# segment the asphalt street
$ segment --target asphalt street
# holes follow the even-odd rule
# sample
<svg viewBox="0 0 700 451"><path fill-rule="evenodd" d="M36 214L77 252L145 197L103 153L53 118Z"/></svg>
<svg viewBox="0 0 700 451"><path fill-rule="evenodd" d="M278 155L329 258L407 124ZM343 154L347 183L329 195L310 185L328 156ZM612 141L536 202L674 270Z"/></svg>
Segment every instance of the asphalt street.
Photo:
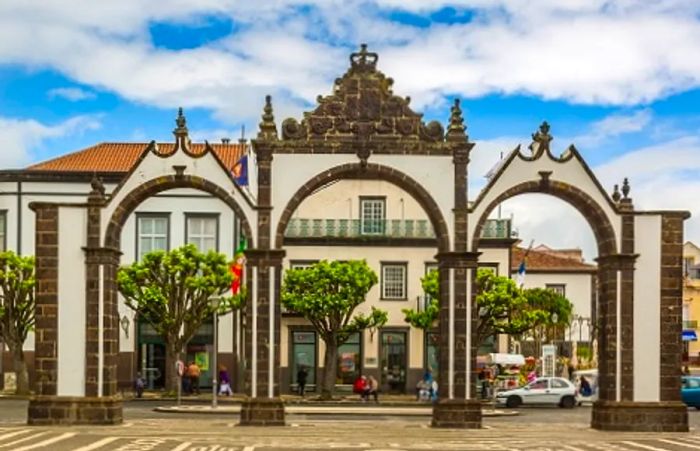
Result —
<svg viewBox="0 0 700 451"><path fill-rule="evenodd" d="M109 427L30 427L25 425L26 401L0 399L0 450L103 451L107 450L130 451L269 451L319 449L375 451L428 450L561 450L576 451L603 450L622 451L629 450L668 451L700 449L700 412L689 411L691 434L655 434L609 433L591 430L588 426L591 408L584 407L567 410L555 408L523 408L518 416L485 418L483 430L446 430L429 428L429 417L366 416L354 418L343 415L288 415L286 427L261 428L236 426L238 415L202 414L178 414L154 412L153 408L165 403L161 401L126 402L124 411L125 419L124 425Z"/></svg>

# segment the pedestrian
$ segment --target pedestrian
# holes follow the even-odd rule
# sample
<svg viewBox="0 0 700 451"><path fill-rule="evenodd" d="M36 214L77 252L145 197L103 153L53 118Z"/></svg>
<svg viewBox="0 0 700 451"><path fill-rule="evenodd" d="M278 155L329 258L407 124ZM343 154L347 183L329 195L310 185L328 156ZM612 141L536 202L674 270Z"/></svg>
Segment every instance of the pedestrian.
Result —
<svg viewBox="0 0 700 451"><path fill-rule="evenodd" d="M307 371L305 367L306 366L301 365L298 370L297 375L298 394L303 397L305 394L305 388L307 380Z"/></svg>
<svg viewBox="0 0 700 451"><path fill-rule="evenodd" d="M182 391L183 393L187 395L191 394L191 383L190 378L188 373L189 369L189 365L185 362L183 362L183 369L181 377Z"/></svg>
<svg viewBox="0 0 700 451"><path fill-rule="evenodd" d="M579 392L583 397L587 397L592 395L592 389L590 384L583 375L581 377L580 375L579 388Z"/></svg>
<svg viewBox="0 0 700 451"><path fill-rule="evenodd" d="M356 378L353 384L353 392L360 395L362 401L365 401L365 398L368 393L366 376L361 375Z"/></svg>
<svg viewBox="0 0 700 451"><path fill-rule="evenodd" d="M190 387L191 393L199 395L200 394L199 381L201 373L201 369L193 360L188 367L188 374L190 381Z"/></svg>
<svg viewBox="0 0 700 451"><path fill-rule="evenodd" d="M219 365L218 378L219 376L219 395L225 395L230 396L233 394L231 386L231 381L227 369L224 365Z"/></svg>
<svg viewBox="0 0 700 451"><path fill-rule="evenodd" d="M145 386L145 381L140 372L137 372L137 374L134 383L134 387L137 399L138 398L142 398Z"/></svg>
<svg viewBox="0 0 700 451"><path fill-rule="evenodd" d="M685 365L682 370L682 374L687 376L691 374L690 371L689 366L687 365Z"/></svg>
<svg viewBox="0 0 700 451"><path fill-rule="evenodd" d="M378 381L374 376L370 375L368 379L369 392L368 399L370 394L371 395L372 395L374 399L375 403L378 403L378 392L379 386Z"/></svg>

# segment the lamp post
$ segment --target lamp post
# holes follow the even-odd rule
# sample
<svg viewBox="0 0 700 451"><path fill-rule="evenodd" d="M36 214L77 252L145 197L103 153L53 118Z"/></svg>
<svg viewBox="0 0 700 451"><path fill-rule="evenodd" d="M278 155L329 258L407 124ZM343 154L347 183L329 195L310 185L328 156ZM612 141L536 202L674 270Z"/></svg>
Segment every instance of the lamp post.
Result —
<svg viewBox="0 0 700 451"><path fill-rule="evenodd" d="M218 344L218 316L219 298L214 296L211 300L211 306L213 310L213 352L211 369L212 385L212 408L216 410L217 406L217 376L218 366L217 362Z"/></svg>

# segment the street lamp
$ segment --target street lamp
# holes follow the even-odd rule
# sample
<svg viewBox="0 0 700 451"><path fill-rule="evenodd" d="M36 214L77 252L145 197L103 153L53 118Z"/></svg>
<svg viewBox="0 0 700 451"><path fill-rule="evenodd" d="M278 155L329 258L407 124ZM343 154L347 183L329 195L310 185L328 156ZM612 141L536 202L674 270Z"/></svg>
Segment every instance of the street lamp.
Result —
<svg viewBox="0 0 700 451"><path fill-rule="evenodd" d="M217 376L218 366L217 362L218 344L218 310L220 301L220 297L212 297L210 301L213 312L213 351L211 371L212 381L212 408L217 409Z"/></svg>

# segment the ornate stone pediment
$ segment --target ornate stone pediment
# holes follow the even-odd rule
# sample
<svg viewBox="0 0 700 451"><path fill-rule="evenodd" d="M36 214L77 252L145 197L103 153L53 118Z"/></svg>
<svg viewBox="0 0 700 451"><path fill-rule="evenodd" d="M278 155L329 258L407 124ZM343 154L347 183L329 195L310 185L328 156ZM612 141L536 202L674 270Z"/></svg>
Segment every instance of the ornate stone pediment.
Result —
<svg viewBox="0 0 700 451"><path fill-rule="evenodd" d="M367 51L367 46L363 44L359 52L352 53L350 57L350 69L340 78L336 79L332 95L317 97L318 106L313 111L305 113L301 123L291 117L282 122L282 140L337 141L350 140L373 141L394 141L407 140L429 142L439 142L444 140L445 134L442 125L436 121L425 124L422 120L422 115L413 111L409 106L410 98L395 96L392 91L393 80L376 69L378 54Z"/></svg>

